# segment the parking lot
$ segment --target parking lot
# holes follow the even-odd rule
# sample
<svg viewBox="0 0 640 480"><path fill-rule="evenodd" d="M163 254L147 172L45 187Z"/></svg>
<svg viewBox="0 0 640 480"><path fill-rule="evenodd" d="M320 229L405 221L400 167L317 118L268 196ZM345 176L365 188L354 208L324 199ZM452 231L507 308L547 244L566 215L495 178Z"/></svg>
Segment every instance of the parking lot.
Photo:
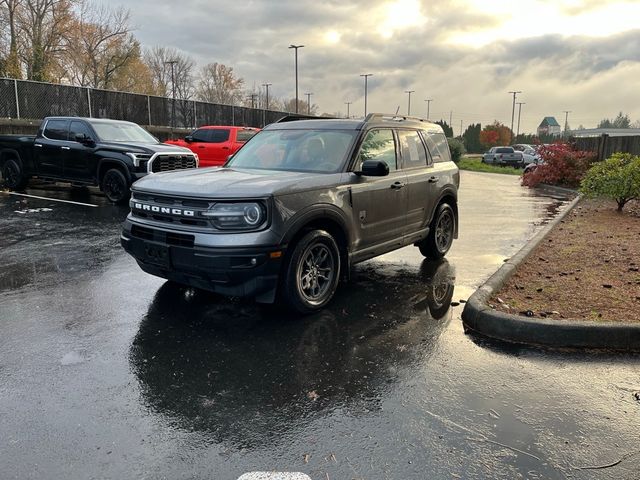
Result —
<svg viewBox="0 0 640 480"><path fill-rule="evenodd" d="M411 246L356 266L351 281L341 285L330 307L309 317L296 317L276 308L180 288L144 273L119 245L119 229L128 209L111 205L96 192L51 185L36 185L23 196L0 192L0 462L3 478L29 479L142 478L189 478L234 479L249 471L299 471L315 479L536 478L638 478L640 405L632 393L640 388L639 356L595 353L556 352L502 345L465 334L460 320L463 301L568 201L556 193L523 189L515 176L460 172L460 235L444 262L428 262Z"/></svg>

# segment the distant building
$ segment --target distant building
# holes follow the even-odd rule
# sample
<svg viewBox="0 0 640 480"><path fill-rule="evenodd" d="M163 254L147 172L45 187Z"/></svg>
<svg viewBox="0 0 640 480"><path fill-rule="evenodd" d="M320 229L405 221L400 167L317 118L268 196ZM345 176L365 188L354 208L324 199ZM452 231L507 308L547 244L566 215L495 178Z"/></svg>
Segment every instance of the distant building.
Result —
<svg viewBox="0 0 640 480"><path fill-rule="evenodd" d="M560 125L554 117L544 117L544 118L540 125L538 126L537 131L538 136L548 135L559 136L563 133Z"/></svg>

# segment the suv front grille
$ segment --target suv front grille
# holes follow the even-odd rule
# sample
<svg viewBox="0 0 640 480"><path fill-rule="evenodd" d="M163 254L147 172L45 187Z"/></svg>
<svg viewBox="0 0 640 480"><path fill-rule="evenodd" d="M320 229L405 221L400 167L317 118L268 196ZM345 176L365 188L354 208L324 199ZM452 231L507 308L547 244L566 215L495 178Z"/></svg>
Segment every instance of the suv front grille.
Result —
<svg viewBox="0 0 640 480"><path fill-rule="evenodd" d="M195 168L197 167L195 156L187 154L162 154L155 157L151 163L151 172L156 173L177 170Z"/></svg>
<svg viewBox="0 0 640 480"><path fill-rule="evenodd" d="M131 231L131 235L138 238L163 243L170 245L186 247L193 247L195 238L194 235L176 233L172 232L164 232L149 228L136 225L132 225Z"/></svg>

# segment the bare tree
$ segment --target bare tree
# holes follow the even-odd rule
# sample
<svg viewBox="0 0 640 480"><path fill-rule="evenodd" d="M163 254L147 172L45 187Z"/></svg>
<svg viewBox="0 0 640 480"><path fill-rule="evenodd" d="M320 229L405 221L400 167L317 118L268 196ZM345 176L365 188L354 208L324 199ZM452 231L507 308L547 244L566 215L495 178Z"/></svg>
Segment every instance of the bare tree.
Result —
<svg viewBox="0 0 640 480"><path fill-rule="evenodd" d="M173 80L175 84L176 98L185 99L191 99L195 93L193 71L195 64L192 58L184 54L173 48L155 46L144 53L144 60L151 72L153 88L158 95L168 97L172 96L172 63L173 65Z"/></svg>
<svg viewBox="0 0 640 480"><path fill-rule="evenodd" d="M76 18L72 20L72 29L68 36L68 44L65 58L66 74L70 82L82 86L107 89L112 88L114 79L117 73L127 67L140 57L140 46L131 33L130 18L129 11L121 7L112 9L105 5L94 5L84 1L80 5L79 13Z"/></svg>
<svg viewBox="0 0 640 480"><path fill-rule="evenodd" d="M18 17L19 9L23 7L23 0L0 0L0 18L8 27L8 31L0 31L0 37L5 37L8 44L8 50L2 53L6 56L2 62L2 74L14 78L21 78L22 76L18 51Z"/></svg>
<svg viewBox="0 0 640 480"><path fill-rule="evenodd" d="M66 40L73 18L72 8L76 0L23 0L25 6L17 10L19 27L18 32L23 45L19 50L24 63L28 79L43 81L50 79L59 65L60 56L64 52Z"/></svg>
<svg viewBox="0 0 640 480"><path fill-rule="evenodd" d="M197 92L198 98L203 101L212 103L233 105L240 102L243 94L242 89L244 82L243 78L238 78L234 75L232 67L217 63L211 63L203 66L198 77Z"/></svg>

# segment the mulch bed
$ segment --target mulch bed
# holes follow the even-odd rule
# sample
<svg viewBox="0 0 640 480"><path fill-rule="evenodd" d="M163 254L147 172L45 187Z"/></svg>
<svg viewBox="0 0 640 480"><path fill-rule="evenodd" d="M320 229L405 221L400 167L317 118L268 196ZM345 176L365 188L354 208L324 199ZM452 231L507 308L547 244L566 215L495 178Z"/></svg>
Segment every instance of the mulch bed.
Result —
<svg viewBox="0 0 640 480"><path fill-rule="evenodd" d="M609 322L640 322L640 202L632 202L626 205L622 213L616 212L616 202L605 200L582 200L574 210L548 235L497 294L490 299L490 305L499 310L529 317Z"/></svg>

